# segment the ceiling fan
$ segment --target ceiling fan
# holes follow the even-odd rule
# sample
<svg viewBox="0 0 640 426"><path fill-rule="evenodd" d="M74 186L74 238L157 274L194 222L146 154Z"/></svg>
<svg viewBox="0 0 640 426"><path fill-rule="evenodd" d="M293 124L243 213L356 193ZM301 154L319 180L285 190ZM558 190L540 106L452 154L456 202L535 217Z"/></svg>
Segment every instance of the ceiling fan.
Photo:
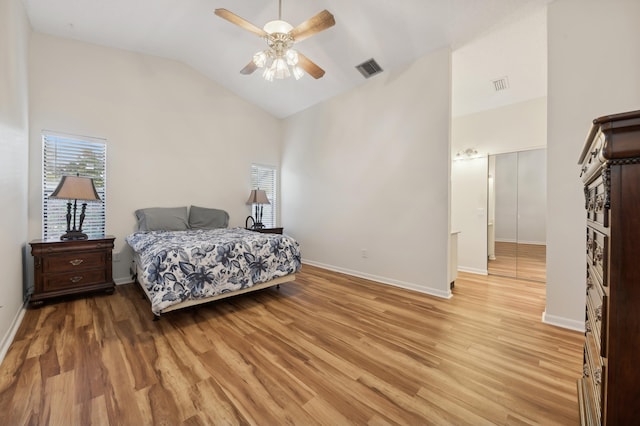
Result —
<svg viewBox="0 0 640 426"><path fill-rule="evenodd" d="M240 72L246 75L253 73L257 68L264 68L263 77L269 81L288 78L292 73L297 80L302 77L305 71L315 79L320 79L326 72L305 56L292 48L294 44L335 25L334 16L326 10L322 11L295 27L282 20L282 0L279 0L279 9L278 20L268 22L262 29L233 13L223 8L215 9L216 15L259 36L267 41L268 48L255 54L253 58Z"/></svg>

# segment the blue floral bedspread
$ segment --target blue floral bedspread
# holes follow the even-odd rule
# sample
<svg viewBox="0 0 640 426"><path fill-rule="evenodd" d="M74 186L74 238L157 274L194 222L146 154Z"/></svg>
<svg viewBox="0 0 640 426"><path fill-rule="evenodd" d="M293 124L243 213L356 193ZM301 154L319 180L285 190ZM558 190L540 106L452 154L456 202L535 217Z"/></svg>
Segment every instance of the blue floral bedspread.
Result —
<svg viewBox="0 0 640 426"><path fill-rule="evenodd" d="M141 282L145 285L151 297L152 310L155 314L159 314L168 307L186 300L204 298L239 290L299 271L301 266L299 243L286 235L259 233L239 228L208 230L166 231L137 232L126 237L126 241L138 255L143 276Z"/></svg>

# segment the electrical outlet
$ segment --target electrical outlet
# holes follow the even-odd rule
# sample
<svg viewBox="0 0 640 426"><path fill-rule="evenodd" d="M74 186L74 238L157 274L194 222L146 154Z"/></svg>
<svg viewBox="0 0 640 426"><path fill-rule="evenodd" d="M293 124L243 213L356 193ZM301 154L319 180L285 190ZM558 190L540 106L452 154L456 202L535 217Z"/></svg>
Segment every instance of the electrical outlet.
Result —
<svg viewBox="0 0 640 426"><path fill-rule="evenodd" d="M363 249L362 248L361 253L362 258L368 258L368 253L367 249Z"/></svg>
<svg viewBox="0 0 640 426"><path fill-rule="evenodd" d="M113 256L113 261L115 262L119 262L120 260L120 253L114 253Z"/></svg>

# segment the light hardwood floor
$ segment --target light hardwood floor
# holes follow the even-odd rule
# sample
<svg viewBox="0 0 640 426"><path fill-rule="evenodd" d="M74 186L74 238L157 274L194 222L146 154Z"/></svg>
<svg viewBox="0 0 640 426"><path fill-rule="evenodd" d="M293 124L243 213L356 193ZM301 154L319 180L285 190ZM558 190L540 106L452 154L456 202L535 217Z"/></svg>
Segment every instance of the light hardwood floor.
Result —
<svg viewBox="0 0 640 426"><path fill-rule="evenodd" d="M522 244L524 243L495 242L495 259L488 260L488 270L490 274L505 276L538 281L542 282L546 282L546 245Z"/></svg>
<svg viewBox="0 0 640 426"><path fill-rule="evenodd" d="M153 323L149 305L135 285L118 286L115 294L76 299L29 310L0 369L0 425L50 424L55 425L117 424L122 425L169 425L256 424L263 425L430 424L573 425L578 423L576 380L582 372L582 334L543 324L544 284L460 273L451 300L445 300L304 265L296 281L271 289L167 314Z"/></svg>

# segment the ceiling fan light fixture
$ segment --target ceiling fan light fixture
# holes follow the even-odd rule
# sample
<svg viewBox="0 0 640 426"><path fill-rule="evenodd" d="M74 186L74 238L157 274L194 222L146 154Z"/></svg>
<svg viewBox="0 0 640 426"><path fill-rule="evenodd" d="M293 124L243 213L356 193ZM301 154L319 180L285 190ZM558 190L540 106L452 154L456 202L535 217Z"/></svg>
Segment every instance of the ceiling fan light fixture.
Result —
<svg viewBox="0 0 640 426"><path fill-rule="evenodd" d="M274 62L271 66L275 68L275 75L274 75L276 79L283 79L287 78L291 75L286 61L283 57L279 57L275 59L274 58Z"/></svg>
<svg viewBox="0 0 640 426"><path fill-rule="evenodd" d="M274 34L278 33L285 34L289 33L294 27L285 21L279 20L274 20L274 21L267 22L263 28L266 33L270 34Z"/></svg>
<svg viewBox="0 0 640 426"><path fill-rule="evenodd" d="M299 60L298 53L293 49L288 49L285 54L287 61L288 65L294 66L298 64Z"/></svg>
<svg viewBox="0 0 640 426"><path fill-rule="evenodd" d="M295 79L298 80L304 76L304 71L298 65L294 65L292 68L292 72L294 76Z"/></svg>
<svg viewBox="0 0 640 426"><path fill-rule="evenodd" d="M270 67L265 67L263 74L262 74L264 79L270 82L272 82L274 78L275 72L275 71L272 66L268 66Z"/></svg>
<svg viewBox="0 0 640 426"><path fill-rule="evenodd" d="M282 0L278 0L279 8L278 19L268 22L262 29L241 17L223 8L219 8L214 11L217 16L251 32L266 41L268 48L255 54L247 65L240 70L240 74L247 75L251 74L259 68L263 68L263 77L268 80L289 78L292 73L297 80L307 73L315 79L319 79L325 74L324 70L305 56L292 49L294 43L308 38L335 25L335 18L329 11L323 10L295 27L282 19Z"/></svg>
<svg viewBox="0 0 640 426"><path fill-rule="evenodd" d="M260 51L253 56L253 61L256 66L260 68L264 67L266 65L268 57L267 53L264 51Z"/></svg>

